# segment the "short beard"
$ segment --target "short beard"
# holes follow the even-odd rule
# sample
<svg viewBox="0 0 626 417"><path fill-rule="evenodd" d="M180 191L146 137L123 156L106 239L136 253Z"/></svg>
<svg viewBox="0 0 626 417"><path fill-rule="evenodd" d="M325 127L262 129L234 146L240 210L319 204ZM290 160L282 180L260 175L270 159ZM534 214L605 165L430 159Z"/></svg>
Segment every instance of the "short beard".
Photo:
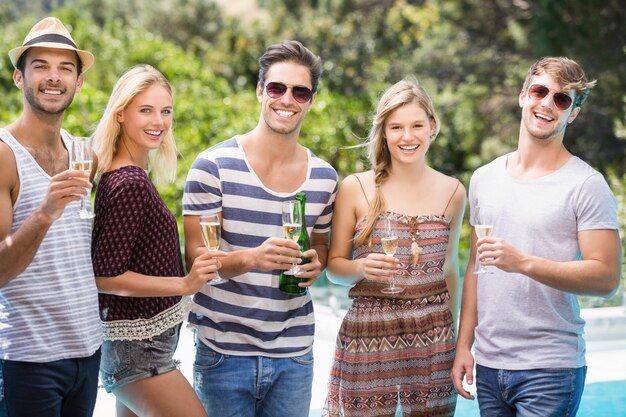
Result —
<svg viewBox="0 0 626 417"><path fill-rule="evenodd" d="M74 98L74 94L71 95L65 103L62 103L61 107L57 109L51 111L50 109L45 108L36 100L33 88L28 87L24 89L24 94L26 99L30 105L37 113L48 116L58 116L63 115L65 111L71 104Z"/></svg>
<svg viewBox="0 0 626 417"><path fill-rule="evenodd" d="M272 127L271 118L265 116L265 113L263 116L266 126L271 130L276 133L284 135L289 135L300 130L302 122L302 121L295 126L291 129L283 128L278 129L273 126Z"/></svg>

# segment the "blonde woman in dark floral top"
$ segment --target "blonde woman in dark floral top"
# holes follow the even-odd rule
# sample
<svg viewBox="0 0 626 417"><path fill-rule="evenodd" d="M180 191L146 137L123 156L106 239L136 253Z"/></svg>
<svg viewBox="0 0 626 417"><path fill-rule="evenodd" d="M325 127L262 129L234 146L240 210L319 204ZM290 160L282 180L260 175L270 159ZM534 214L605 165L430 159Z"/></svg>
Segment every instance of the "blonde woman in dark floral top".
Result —
<svg viewBox="0 0 626 417"><path fill-rule="evenodd" d="M117 399L117 416L149 415L154 416L206 416L201 403L173 359L181 324L188 312L188 295L194 294L212 278L221 265L216 256L208 253L197 260L188 275L184 274L176 222L150 179L149 171L157 181L173 180L176 172L176 155L172 132L173 97L171 87L163 75L151 66L132 67L118 81L113 90L103 117L94 134L94 148L99 161L97 171L100 176L96 195L92 255L99 294L100 316L103 323L104 339L100 376L106 390L115 394Z"/></svg>

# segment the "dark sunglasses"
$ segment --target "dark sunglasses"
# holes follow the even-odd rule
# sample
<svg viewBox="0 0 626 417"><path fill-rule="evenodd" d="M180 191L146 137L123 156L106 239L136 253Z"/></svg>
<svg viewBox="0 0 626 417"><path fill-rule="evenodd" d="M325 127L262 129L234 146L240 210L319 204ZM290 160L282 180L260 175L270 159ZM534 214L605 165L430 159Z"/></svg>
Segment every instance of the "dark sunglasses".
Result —
<svg viewBox="0 0 626 417"><path fill-rule="evenodd" d="M556 92L553 96L554 102L557 108L562 111L567 110L571 106L573 101L570 95L562 92ZM541 100L547 96L550 93L550 89L548 87L538 84L532 84L528 89L528 93L530 97L537 100Z"/></svg>
<svg viewBox="0 0 626 417"><path fill-rule="evenodd" d="M295 100L300 103L306 103L310 101L313 95L313 91L307 87L303 86L288 86L282 83L278 82L271 82L264 85L264 87L268 95L272 98L279 98L283 96L290 87L292 90L292 94Z"/></svg>

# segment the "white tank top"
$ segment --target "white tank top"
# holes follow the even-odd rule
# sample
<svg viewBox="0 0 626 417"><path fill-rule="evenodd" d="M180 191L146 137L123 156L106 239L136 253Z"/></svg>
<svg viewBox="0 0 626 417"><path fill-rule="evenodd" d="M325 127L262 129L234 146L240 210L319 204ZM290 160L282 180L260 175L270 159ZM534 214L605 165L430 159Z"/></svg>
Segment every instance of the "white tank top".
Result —
<svg viewBox="0 0 626 417"><path fill-rule="evenodd" d="M100 347L102 335L98 309L98 299L91 259L91 221L78 218L79 202L73 202L66 207L63 215L52 224L32 261L26 270L0 289L0 359L31 362L48 362L62 359L86 357L91 355ZM32 156L6 129L0 129L0 139L11 148L15 156L19 178L20 190L13 209L12 234L16 232L29 215L39 206L47 191L51 178L41 167ZM61 133L66 148L69 148L70 135L62 129Z"/></svg>

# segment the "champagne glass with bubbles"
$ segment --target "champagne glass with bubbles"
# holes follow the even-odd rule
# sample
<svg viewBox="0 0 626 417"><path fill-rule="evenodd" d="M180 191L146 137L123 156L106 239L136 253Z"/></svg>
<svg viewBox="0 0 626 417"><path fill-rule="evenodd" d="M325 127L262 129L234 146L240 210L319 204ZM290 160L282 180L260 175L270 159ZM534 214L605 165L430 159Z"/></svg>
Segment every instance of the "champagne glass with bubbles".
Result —
<svg viewBox="0 0 626 417"><path fill-rule="evenodd" d="M88 137L76 137L72 139L70 147L70 161L72 169L84 172L89 175L91 173L93 162L93 157L92 140ZM95 215L85 204L85 200L86 196L82 196L80 202L80 209L77 216L82 219L91 219L95 217Z"/></svg>
<svg viewBox="0 0 626 417"><path fill-rule="evenodd" d="M208 215L200 215L200 221L201 231L203 240L206 247L209 251L215 251L219 250L221 239L221 222L218 214L212 214ZM219 284L226 282L216 271L216 277L208 283L212 285Z"/></svg>
<svg viewBox="0 0 626 417"><path fill-rule="evenodd" d="M398 245L398 237L397 232L393 229L391 220L389 215L385 218L384 227L381 237L381 243L383 250L386 254L391 256L395 255ZM381 289L381 292L385 294L395 294L403 292L405 288L397 287L395 284L395 274L392 274L392 278L390 286Z"/></svg>
<svg viewBox="0 0 626 417"><path fill-rule="evenodd" d="M493 231L493 225L489 224L485 221L483 212L483 217L479 217L480 207L476 206L475 213L475 222L474 229L477 236L479 238L491 236ZM481 266L478 256L478 252L476 252L475 267L474 274L477 275L487 273L491 273L486 266Z"/></svg>
<svg viewBox="0 0 626 417"><path fill-rule="evenodd" d="M284 237L297 243L301 232L302 216L300 204L297 200L290 200L282 203L282 220ZM285 274L290 275L295 275L301 272L296 262L294 261L291 268L283 273Z"/></svg>

